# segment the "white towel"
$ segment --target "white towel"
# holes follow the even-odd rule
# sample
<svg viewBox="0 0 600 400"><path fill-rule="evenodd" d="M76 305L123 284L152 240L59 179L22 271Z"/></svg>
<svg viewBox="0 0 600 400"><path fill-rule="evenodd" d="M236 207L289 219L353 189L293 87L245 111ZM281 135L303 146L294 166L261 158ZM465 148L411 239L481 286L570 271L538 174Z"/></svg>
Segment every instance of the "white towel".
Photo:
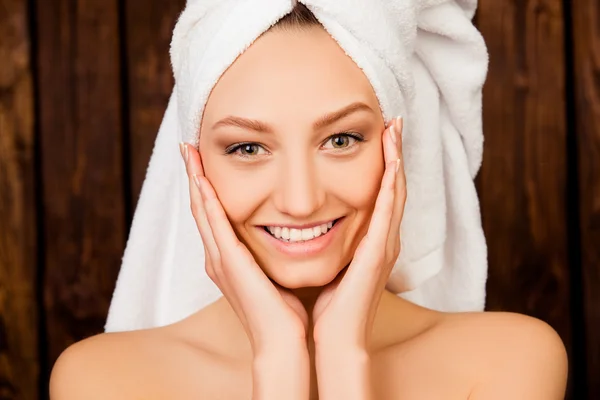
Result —
<svg viewBox="0 0 600 400"><path fill-rule="evenodd" d="M408 197L401 229L402 250L386 288L422 306L442 311L476 311L484 308L487 267L487 251L481 224L478 200L473 181L481 162L483 145L481 96L489 58L483 38L471 22L476 6L475 0L301 0L315 15L329 33L363 71L373 86L385 120L398 115L404 118L403 145ZM122 331L162 326L181 320L219 298L223 294L205 273L203 245L190 210L188 181L177 143L183 141L197 145L201 116L209 93L225 69L265 31L294 8L294 0L189 0L175 28L171 45L171 57L175 80L175 86L157 138L135 215L105 327L106 331Z"/></svg>

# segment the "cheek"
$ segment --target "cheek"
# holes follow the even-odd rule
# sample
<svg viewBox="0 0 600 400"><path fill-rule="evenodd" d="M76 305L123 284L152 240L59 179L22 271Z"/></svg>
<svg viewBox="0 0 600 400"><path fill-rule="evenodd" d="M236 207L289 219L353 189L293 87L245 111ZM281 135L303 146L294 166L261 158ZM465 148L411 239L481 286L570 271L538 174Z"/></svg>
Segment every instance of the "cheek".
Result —
<svg viewBox="0 0 600 400"><path fill-rule="evenodd" d="M345 164L341 167L338 165L328 165L327 169L326 178L330 183L331 192L336 194L337 197L352 208L359 210L363 210L372 209L378 194L383 174L383 166L382 155L373 150L368 153L363 153L360 157Z"/></svg>
<svg viewBox="0 0 600 400"><path fill-rule="evenodd" d="M254 212L264 200L264 194L268 192L269 188L267 186L268 180L262 179L256 179L255 174L251 172L238 169L225 162L211 164L211 166L206 168L206 175L213 186L222 205L230 221L235 225L242 224L248 220Z"/></svg>

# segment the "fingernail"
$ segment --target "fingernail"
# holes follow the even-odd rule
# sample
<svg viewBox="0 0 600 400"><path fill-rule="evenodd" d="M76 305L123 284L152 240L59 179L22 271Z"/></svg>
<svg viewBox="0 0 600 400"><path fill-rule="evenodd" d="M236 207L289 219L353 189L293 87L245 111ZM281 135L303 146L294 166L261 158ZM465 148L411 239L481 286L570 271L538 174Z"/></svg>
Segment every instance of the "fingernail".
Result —
<svg viewBox="0 0 600 400"><path fill-rule="evenodd" d="M186 164L188 163L189 153L188 147L185 143L184 146L184 159Z"/></svg>
<svg viewBox="0 0 600 400"><path fill-rule="evenodd" d="M399 157L396 161L396 165L395 172L397 173L399 170L400 165L400 161L401 161Z"/></svg>
<svg viewBox="0 0 600 400"><path fill-rule="evenodd" d="M397 144L397 138L394 125L391 125L389 129L389 133L392 141L393 141L394 144Z"/></svg>
<svg viewBox="0 0 600 400"><path fill-rule="evenodd" d="M395 124L397 133L399 138L401 137L403 125L403 120L401 116L399 116L395 118Z"/></svg>

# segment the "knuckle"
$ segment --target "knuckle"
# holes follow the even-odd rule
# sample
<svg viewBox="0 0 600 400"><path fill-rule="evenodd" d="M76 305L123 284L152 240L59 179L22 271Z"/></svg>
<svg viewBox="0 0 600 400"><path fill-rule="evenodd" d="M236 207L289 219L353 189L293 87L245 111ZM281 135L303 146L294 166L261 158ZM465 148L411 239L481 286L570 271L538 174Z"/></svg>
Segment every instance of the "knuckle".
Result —
<svg viewBox="0 0 600 400"><path fill-rule="evenodd" d="M229 280L231 277L231 269L228 263L223 263L222 265L221 263L221 268L220 270L223 277Z"/></svg>
<svg viewBox="0 0 600 400"><path fill-rule="evenodd" d="M405 186L403 184L399 190L398 189L398 194L397 196L403 200L405 200L407 196L407 191Z"/></svg>
<svg viewBox="0 0 600 400"><path fill-rule="evenodd" d="M219 283L223 282L226 278L220 265L219 266L215 266L213 269L213 274L215 277L215 281L216 283L218 280Z"/></svg>
<svg viewBox="0 0 600 400"><path fill-rule="evenodd" d="M216 275L214 270L215 269L207 263L205 269L208 276L212 281L216 283L217 276Z"/></svg>
<svg viewBox="0 0 600 400"><path fill-rule="evenodd" d="M399 250L398 252L395 248L391 253L391 255L389 259L389 262L393 264L395 263L399 256Z"/></svg>
<svg viewBox="0 0 600 400"><path fill-rule="evenodd" d="M399 257L401 250L401 245L399 241L397 241L395 245L393 255L394 253L394 259L397 259Z"/></svg>

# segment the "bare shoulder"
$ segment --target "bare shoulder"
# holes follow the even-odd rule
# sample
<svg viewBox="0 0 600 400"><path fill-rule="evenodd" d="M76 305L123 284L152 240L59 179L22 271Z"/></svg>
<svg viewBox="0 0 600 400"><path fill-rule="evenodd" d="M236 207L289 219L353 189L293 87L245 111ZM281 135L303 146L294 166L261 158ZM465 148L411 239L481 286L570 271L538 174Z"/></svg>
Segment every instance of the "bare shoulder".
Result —
<svg viewBox="0 0 600 400"><path fill-rule="evenodd" d="M538 319L515 313L498 312L436 313L431 325L417 335L398 342L380 357L378 376L382 379L381 386L395 396L401 393L407 398L432 398L481 400L508 399L547 400L564 398L567 374L567 360L565 348L558 334L546 323Z"/></svg>
<svg viewBox="0 0 600 400"><path fill-rule="evenodd" d="M159 328L130 332L100 334L74 344L66 349L60 356L53 367L50 380L50 400L90 399L126 399L139 398L150 399L173 398L197 398L211 388L205 382L211 380L201 378L213 369L219 370L220 363L201 349L177 339Z"/></svg>
<svg viewBox="0 0 600 400"><path fill-rule="evenodd" d="M162 363L156 361L161 359L161 350L173 346L166 337L161 339L160 331L150 330L116 333L104 333L85 339L70 346L59 356L52 369L50 380L50 399L55 400L65 400L86 398L90 400L104 398L118 399L133 398L140 395L145 388L150 389L152 372Z"/></svg>
<svg viewBox="0 0 600 400"><path fill-rule="evenodd" d="M473 386L469 398L473 400L484 399L488 400L499 399L563 399L565 394L568 367L567 354L561 338L551 326L541 320L521 314L505 312L476 312L466 313L446 314L432 333L440 338L448 338L448 344L461 354L456 353L453 362L459 360L469 363L468 368L473 378Z"/></svg>

